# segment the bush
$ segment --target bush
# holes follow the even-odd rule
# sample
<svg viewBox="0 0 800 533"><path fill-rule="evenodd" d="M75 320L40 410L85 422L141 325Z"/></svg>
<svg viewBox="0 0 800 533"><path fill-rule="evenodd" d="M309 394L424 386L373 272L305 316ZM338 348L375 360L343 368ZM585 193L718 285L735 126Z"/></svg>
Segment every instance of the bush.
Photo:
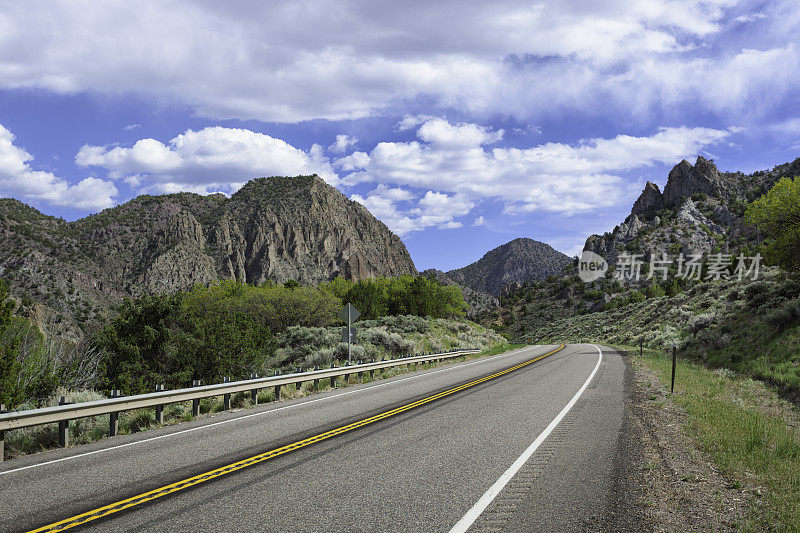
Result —
<svg viewBox="0 0 800 533"><path fill-rule="evenodd" d="M779 330L785 329L800 323L800 299L796 299L792 300L788 300L779 307L768 314L765 319L770 325Z"/></svg>

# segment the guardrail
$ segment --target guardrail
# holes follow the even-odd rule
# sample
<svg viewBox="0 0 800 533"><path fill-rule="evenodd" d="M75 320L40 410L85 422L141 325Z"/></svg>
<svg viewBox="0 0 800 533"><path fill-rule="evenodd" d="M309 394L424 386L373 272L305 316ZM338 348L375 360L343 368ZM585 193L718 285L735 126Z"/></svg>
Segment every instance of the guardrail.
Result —
<svg viewBox="0 0 800 533"><path fill-rule="evenodd" d="M61 405L37 409L13 412L0 412L0 461L3 460L5 431L44 424L59 423L59 442L61 446L68 446L68 428L70 420L110 414L109 435L114 437L118 430L118 414L123 411L154 407L156 411L156 421L163 424L163 406L191 400L193 404L193 417L200 414L199 399L223 395L225 409L230 409L230 394L250 391L253 403L257 403L258 390L274 387L276 400L280 399L280 387L294 384L299 389L302 382L313 381L316 388L322 379L330 379L332 388L336 377L343 376L348 379L350 375L369 372L372 379L375 370L453 358L476 353L481 350L470 349L378 361L367 363L236 381L230 381L209 385L202 385L196 380L193 387L173 390L162 390L163 386L157 386L156 392L122 397L118 391L113 391L111 398L87 402L66 404L62 401Z"/></svg>

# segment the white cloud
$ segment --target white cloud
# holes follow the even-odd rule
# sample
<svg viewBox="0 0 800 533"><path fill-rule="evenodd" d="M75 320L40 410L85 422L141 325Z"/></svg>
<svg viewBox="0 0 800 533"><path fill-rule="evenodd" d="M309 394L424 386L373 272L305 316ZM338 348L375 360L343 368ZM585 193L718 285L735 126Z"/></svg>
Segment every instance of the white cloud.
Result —
<svg viewBox="0 0 800 533"><path fill-rule="evenodd" d="M355 145L358 141L357 137L352 137L345 134L338 134L336 138L335 142L328 147L328 151L339 154L345 153L349 148Z"/></svg>
<svg viewBox="0 0 800 533"><path fill-rule="evenodd" d="M249 179L264 176L282 175L317 174L330 184L338 184L339 180L321 146L315 145L308 151L301 150L268 135L244 129L210 127L198 131L188 130L172 139L166 144L151 138L141 139L130 147L83 146L76 155L75 162L81 166L105 167L111 177L126 179L128 183L147 186L149 190L165 192L179 190L208 193L223 190L233 191Z"/></svg>
<svg viewBox="0 0 800 533"><path fill-rule="evenodd" d="M738 16L734 18L734 21L741 23L746 23L766 18L766 15L762 12L757 12Z"/></svg>
<svg viewBox="0 0 800 533"><path fill-rule="evenodd" d="M14 197L23 201L38 201L53 205L88 210L99 210L113 205L113 197L118 193L113 183L92 177L85 178L74 185L70 185L65 179L59 178L50 172L35 170L28 163L33 160L33 156L23 149L14 145L15 136L1 124L0 127L0 195Z"/></svg>
<svg viewBox="0 0 800 533"><path fill-rule="evenodd" d="M378 8L353 0L321 0L300 5L242 2L232 7L218 3L144 1L137 3L32 0L6 5L0 18L0 88L39 88L62 93L144 94L163 101L190 106L203 116L293 122L319 118L346 119L375 115L390 106L405 112L422 98L444 108L491 114L509 113L522 117L562 115L565 110L646 118L639 109L696 104L717 112L770 110L793 98L800 84L797 64L797 29L771 13L796 10L795 0L777 0L766 5L763 12L737 0L616 0L605 2L517 1L417 4L411 17L405 4L385 3ZM782 62L765 59L757 69L742 66L741 51L781 49L787 50ZM740 21L764 18L771 26L750 34L728 23L734 9ZM760 91L775 75L783 82L765 98ZM425 120L410 115L397 126L408 130ZM734 72L733 91L728 85L728 72Z"/></svg>
<svg viewBox="0 0 800 533"><path fill-rule="evenodd" d="M354 170L344 181L368 181L405 187L426 188L435 183L439 192L429 191L413 213L421 217L440 213L448 218L430 225L443 224L455 217L467 214L477 199L503 199L508 213L541 210L572 214L611 206L628 198L629 187L617 173L659 164L669 164L695 155L702 149L720 142L732 135L731 131L702 128L661 128L651 136L643 137L620 135L610 139L597 138L585 140L577 144L548 143L526 149L510 148L486 148L482 145L491 141L494 134L472 124L452 125L440 119L433 119L419 127L418 135L422 141L379 143L370 153L349 159L338 168Z"/></svg>
<svg viewBox="0 0 800 533"><path fill-rule="evenodd" d="M475 227L483 226L487 223L482 215L480 216L479 216L473 221L472 226Z"/></svg>
<svg viewBox="0 0 800 533"><path fill-rule="evenodd" d="M499 142L503 138L504 130L494 132L486 128L471 124L452 125L444 119L435 118L423 123L416 134L420 139L436 147L449 148L455 148L477 146Z"/></svg>
<svg viewBox="0 0 800 533"><path fill-rule="evenodd" d="M131 124L129 124L124 127L123 129L126 131L132 131L141 127L141 124L135 123Z"/></svg>
<svg viewBox="0 0 800 533"><path fill-rule="evenodd" d="M397 131L404 131L412 129L429 120L437 118L431 115L421 114L416 115L406 115L396 124L395 129Z"/></svg>
<svg viewBox="0 0 800 533"><path fill-rule="evenodd" d="M400 236L404 236L416 231L421 231L431 227L442 229L451 229L463 227L463 223L454 219L467 214L476 204L457 195L449 195L429 190L417 201L415 206L410 205L415 197L410 191L399 188L392 188L381 184L364 196L355 193L351 198L365 206L371 213L382 221L394 232ZM403 208L399 203L407 203L410 207Z"/></svg>

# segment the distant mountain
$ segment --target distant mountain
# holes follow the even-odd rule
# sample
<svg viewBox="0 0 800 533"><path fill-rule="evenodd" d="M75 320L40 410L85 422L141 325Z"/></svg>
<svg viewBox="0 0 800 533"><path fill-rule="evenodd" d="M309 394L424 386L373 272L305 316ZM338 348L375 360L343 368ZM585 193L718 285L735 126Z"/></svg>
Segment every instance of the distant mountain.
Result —
<svg viewBox="0 0 800 533"><path fill-rule="evenodd" d="M539 281L561 272L571 262L571 258L557 251L547 244L527 238L517 238L488 252L479 260L462 268L446 272L446 276L458 284L468 287L473 290L490 294L496 297L500 295L506 286L513 283L520 284L533 281Z"/></svg>
<svg viewBox="0 0 800 533"><path fill-rule="evenodd" d="M360 204L350 200L316 176L255 178L229 198L221 194L206 196L189 193L139 197L127 203L73 222L48 216L14 199L0 199L0 276L10 281L13 292L38 322L64 322L64 330L79 327L122 297L169 292L220 279L230 279L256 284L269 280L281 282L291 279L313 284L340 275L349 279L418 273L402 241Z"/></svg>

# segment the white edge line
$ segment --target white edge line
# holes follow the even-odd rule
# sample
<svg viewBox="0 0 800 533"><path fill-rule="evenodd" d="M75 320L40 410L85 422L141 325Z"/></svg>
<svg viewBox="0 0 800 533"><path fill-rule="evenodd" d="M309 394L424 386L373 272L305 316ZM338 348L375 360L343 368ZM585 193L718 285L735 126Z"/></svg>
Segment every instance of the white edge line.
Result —
<svg viewBox="0 0 800 533"><path fill-rule="evenodd" d="M402 382L423 377L442 372L496 359L492 357L483 357L478 360L448 367L418 375L410 376L353 390L300 402L259 412L228 419L153 437L82 453L48 461L7 470L0 471L0 476L12 473L70 460L159 440L200 430L253 417L266 415L287 409L336 398ZM541 347L543 345L535 345L497 355L503 357L511 355L525 349Z"/></svg>
<svg viewBox="0 0 800 533"><path fill-rule="evenodd" d="M590 345L598 349L599 357L593 370L583 385L555 418L550 423L546 428L485 493L481 497L465 515L450 529L450 533L462 533L466 532L503 489L506 485L530 458L571 409L592 381L602 361L602 350L595 345Z"/></svg>

